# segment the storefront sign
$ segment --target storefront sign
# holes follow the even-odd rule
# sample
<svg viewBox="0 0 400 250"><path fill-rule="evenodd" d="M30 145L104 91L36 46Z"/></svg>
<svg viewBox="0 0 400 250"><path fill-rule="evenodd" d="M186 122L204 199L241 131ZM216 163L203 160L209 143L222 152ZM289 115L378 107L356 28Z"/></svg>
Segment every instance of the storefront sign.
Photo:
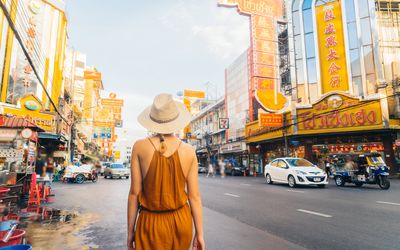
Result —
<svg viewBox="0 0 400 250"><path fill-rule="evenodd" d="M265 141L282 137L283 133L282 126L277 128L275 128L267 126L260 126L260 122L259 121L255 121L246 124L245 131L246 143L255 142ZM284 115L287 122L287 124L293 124L291 111L287 113L283 114ZM293 134L293 126L291 126L286 129L286 132L288 136Z"/></svg>
<svg viewBox="0 0 400 250"><path fill-rule="evenodd" d="M204 91L188 90L184 90L184 97L195 98L204 99L205 97L205 93Z"/></svg>
<svg viewBox="0 0 400 250"><path fill-rule="evenodd" d="M263 109L270 112L276 112L285 108L288 102L287 98L279 90L278 76L277 68L279 67L278 62L275 58L278 43L277 39L276 24L276 17L283 17L283 1L277 0L219 0L218 4L222 6L236 6L239 13L250 16L251 38L251 45L249 58L250 62L250 84L249 89L251 95L249 106L249 113L252 114L254 109L254 104L253 99L256 99Z"/></svg>
<svg viewBox="0 0 400 250"><path fill-rule="evenodd" d="M316 7L317 22L320 59L322 93L327 93L333 91L344 91L348 90L348 76L346 64L345 44L344 40L342 18L342 14L340 1L335 1Z"/></svg>
<svg viewBox="0 0 400 250"><path fill-rule="evenodd" d="M282 127L283 125L283 114L275 114L263 113L259 113L259 125L262 127Z"/></svg>
<svg viewBox="0 0 400 250"><path fill-rule="evenodd" d="M17 130L15 129L0 129L0 141L13 141L17 136Z"/></svg>
<svg viewBox="0 0 400 250"><path fill-rule="evenodd" d="M229 129L229 118L219 118L219 129Z"/></svg>
<svg viewBox="0 0 400 250"><path fill-rule="evenodd" d="M377 129L382 128L382 119L381 108L379 100L370 100L364 101L341 94L332 94L319 101L310 108L302 108L297 110L298 122L298 129L299 133L316 133L337 132L354 130L373 129Z"/></svg>
<svg viewBox="0 0 400 250"><path fill-rule="evenodd" d="M245 151L246 149L246 144L243 142L234 142L236 143L231 143L223 145L220 148L220 152L221 154L230 153Z"/></svg>
<svg viewBox="0 0 400 250"><path fill-rule="evenodd" d="M57 123L55 114L53 113L42 111L42 106L39 100L33 95L30 95L23 98L19 101L20 105L19 104L20 108L16 107L11 107L7 106L3 107L4 109L4 113L9 116L15 116L23 118L35 124L48 132L55 132L56 127ZM37 110L32 110L28 109L26 103L32 103L35 102L38 106Z"/></svg>
<svg viewBox="0 0 400 250"><path fill-rule="evenodd" d="M27 139L31 138L32 134L33 136L33 131L31 129L27 128L26 128L22 130L21 133L22 138Z"/></svg>

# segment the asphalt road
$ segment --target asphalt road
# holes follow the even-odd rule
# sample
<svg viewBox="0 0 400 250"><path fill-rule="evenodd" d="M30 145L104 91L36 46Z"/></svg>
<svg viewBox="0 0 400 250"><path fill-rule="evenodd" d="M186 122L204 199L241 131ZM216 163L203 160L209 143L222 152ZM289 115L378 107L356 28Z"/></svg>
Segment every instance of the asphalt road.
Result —
<svg viewBox="0 0 400 250"><path fill-rule="evenodd" d="M334 186L333 182L325 189L309 187L291 189L285 185L266 185L263 178L245 177L210 178L200 177L200 184L204 208L204 220L206 249L384 249L400 249L400 180L392 180L392 188L387 191L380 190L377 186L365 186L361 188L350 186L341 188ZM129 186L129 180L105 180L101 178L98 183L72 184L55 184L56 201L52 207L79 212L78 218L74 230L70 232L76 239L60 244L54 241L48 242L49 236L43 239L35 238L33 242L34 249L76 249L77 243L85 249L125 249L126 231L126 202ZM63 226L59 226L50 230L59 230Z"/></svg>

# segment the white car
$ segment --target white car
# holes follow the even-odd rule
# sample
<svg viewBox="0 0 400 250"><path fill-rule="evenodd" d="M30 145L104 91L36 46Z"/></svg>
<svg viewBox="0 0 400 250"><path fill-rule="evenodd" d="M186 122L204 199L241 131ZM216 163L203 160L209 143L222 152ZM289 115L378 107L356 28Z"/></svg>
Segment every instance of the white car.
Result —
<svg viewBox="0 0 400 250"><path fill-rule="evenodd" d="M278 158L275 159L265 166L265 173L264 175L268 184L272 184L273 182L282 183L286 183L292 188L298 185L316 185L319 187L324 188L327 183L328 185L328 178L326 173L322 170L307 160L302 158Z"/></svg>
<svg viewBox="0 0 400 250"><path fill-rule="evenodd" d="M129 178L130 174L130 169L121 163L111 163L110 166L106 167L104 171L104 178L108 178L108 177L112 179L115 178L119 178L120 180L123 176L124 177L127 179Z"/></svg>

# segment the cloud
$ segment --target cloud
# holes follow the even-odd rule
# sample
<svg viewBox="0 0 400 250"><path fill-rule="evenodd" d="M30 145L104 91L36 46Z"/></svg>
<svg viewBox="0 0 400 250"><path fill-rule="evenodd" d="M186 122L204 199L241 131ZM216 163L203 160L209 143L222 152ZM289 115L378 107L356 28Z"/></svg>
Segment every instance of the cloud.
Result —
<svg viewBox="0 0 400 250"><path fill-rule="evenodd" d="M211 54L213 54L223 59L227 59L237 55L238 50L240 53L249 47L249 22L248 17L240 16L234 8L230 8L218 7L217 4L210 4L215 0L200 2L198 1L180 1L167 10L160 20L163 25L175 32L183 32L192 36L192 38L204 43ZM208 13L207 18L199 13ZM208 9L204 10L199 11L199 9Z"/></svg>

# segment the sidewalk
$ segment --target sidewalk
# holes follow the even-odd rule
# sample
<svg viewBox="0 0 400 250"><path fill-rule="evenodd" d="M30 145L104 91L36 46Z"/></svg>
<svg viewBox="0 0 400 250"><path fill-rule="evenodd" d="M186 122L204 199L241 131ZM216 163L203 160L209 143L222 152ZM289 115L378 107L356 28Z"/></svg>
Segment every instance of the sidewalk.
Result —
<svg viewBox="0 0 400 250"><path fill-rule="evenodd" d="M306 249L290 242L259 229L250 226L210 209L203 207L204 217L206 249L225 249L240 250L245 249L260 250L277 249L281 250L298 249Z"/></svg>

